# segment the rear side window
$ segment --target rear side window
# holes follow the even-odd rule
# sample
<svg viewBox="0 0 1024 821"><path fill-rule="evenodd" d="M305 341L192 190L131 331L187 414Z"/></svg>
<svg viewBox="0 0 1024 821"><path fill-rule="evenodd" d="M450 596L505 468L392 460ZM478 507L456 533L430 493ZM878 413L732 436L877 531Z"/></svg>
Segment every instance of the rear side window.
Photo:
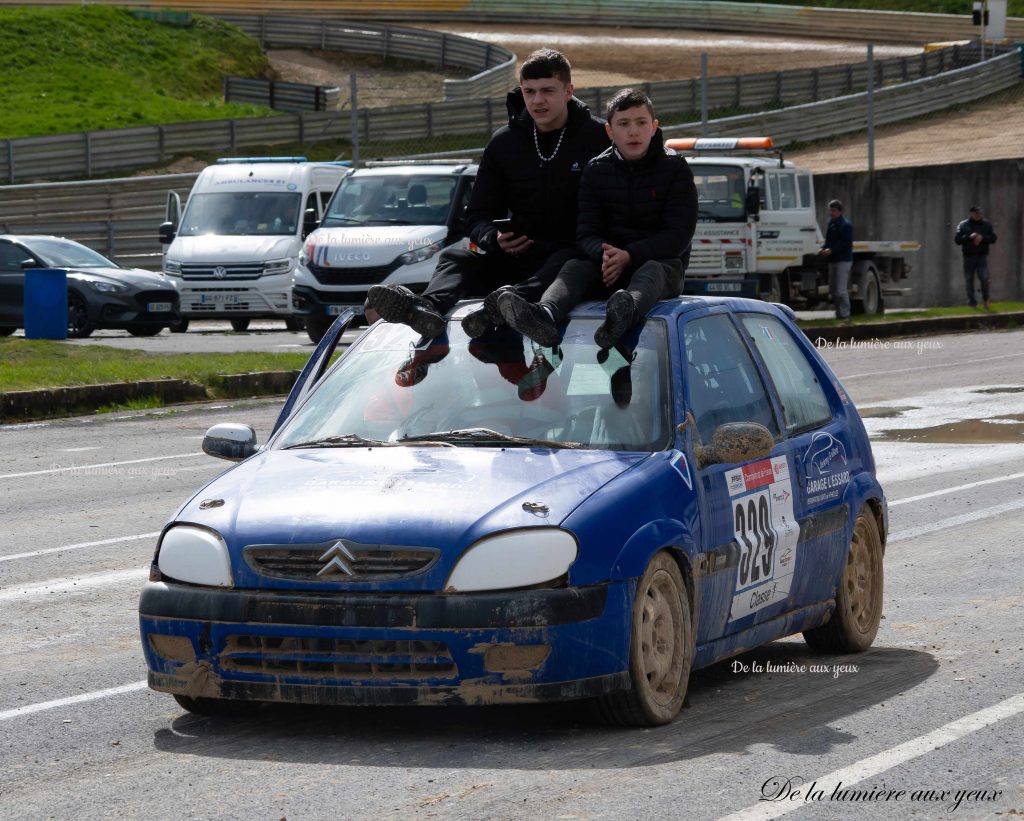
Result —
<svg viewBox="0 0 1024 821"><path fill-rule="evenodd" d="M755 422L764 425L776 437L779 432L764 385L750 355L734 325L725 314L688 321L685 326L684 341L686 351L688 396L689 407L696 419L698 431L702 442L710 445L713 432L719 425L729 422Z"/></svg>
<svg viewBox="0 0 1024 821"><path fill-rule="evenodd" d="M806 356L781 321L769 315L749 315L742 316L742 323L762 358L779 395L782 406L787 433L791 433L824 424L832 419L832 411L817 377Z"/></svg>

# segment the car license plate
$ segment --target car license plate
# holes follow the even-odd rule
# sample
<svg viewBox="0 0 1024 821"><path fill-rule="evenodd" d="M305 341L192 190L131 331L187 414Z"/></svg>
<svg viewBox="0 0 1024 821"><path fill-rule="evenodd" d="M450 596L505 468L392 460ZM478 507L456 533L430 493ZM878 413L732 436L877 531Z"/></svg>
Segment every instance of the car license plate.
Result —
<svg viewBox="0 0 1024 821"><path fill-rule="evenodd" d="M172 306L170 302L152 302L147 304L147 311L155 313L160 312L167 312L171 311Z"/></svg>
<svg viewBox="0 0 1024 821"><path fill-rule="evenodd" d="M728 282L724 283L707 283L707 292L738 292L742 291L742 283L737 283Z"/></svg>
<svg viewBox="0 0 1024 821"><path fill-rule="evenodd" d="M340 315L345 311L351 309L357 312L357 310L354 306L342 305L327 305L327 315L332 316L336 316Z"/></svg>
<svg viewBox="0 0 1024 821"><path fill-rule="evenodd" d="M233 304L239 302L239 296L236 294L223 294L219 293L209 294L205 293L200 295L200 304L215 303Z"/></svg>

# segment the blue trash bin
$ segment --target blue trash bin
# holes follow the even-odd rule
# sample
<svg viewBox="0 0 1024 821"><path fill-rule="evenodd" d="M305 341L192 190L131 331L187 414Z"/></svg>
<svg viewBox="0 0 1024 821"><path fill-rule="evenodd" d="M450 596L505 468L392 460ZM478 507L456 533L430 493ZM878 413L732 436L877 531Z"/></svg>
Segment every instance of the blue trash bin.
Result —
<svg viewBox="0 0 1024 821"><path fill-rule="evenodd" d="M30 268L25 271L24 300L24 331L26 339L44 339L63 340L67 338L68 310L67 271L63 269Z"/></svg>

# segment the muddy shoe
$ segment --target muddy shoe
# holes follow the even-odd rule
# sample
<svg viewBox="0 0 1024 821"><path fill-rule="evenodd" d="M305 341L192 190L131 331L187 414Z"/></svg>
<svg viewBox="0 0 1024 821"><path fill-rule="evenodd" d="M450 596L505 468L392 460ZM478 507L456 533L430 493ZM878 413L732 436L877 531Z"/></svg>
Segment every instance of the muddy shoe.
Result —
<svg viewBox="0 0 1024 821"><path fill-rule="evenodd" d="M537 343L545 347L554 347L558 345L559 335L557 327L547 312L541 306L527 301L510 289L501 293L498 299L499 308L505 322L512 328Z"/></svg>
<svg viewBox="0 0 1024 821"><path fill-rule="evenodd" d="M399 285L375 285L369 289L366 304L378 313L380 317L389 322L407 325L427 339L436 338L444 332L446 325L444 317L437 313L428 301L416 295L409 289Z"/></svg>
<svg viewBox="0 0 1024 821"><path fill-rule="evenodd" d="M505 285L495 290L486 296L480 308L468 314L462 321L462 326L467 336L474 339L484 335L492 329L503 326L505 322L498 305L501 294L511 289L511 286Z"/></svg>
<svg viewBox="0 0 1024 821"><path fill-rule="evenodd" d="M636 310L636 305L633 297L628 291L620 290L612 294L609 298L606 305L606 318L594 335L595 343L602 349L612 348L622 335L633 326Z"/></svg>

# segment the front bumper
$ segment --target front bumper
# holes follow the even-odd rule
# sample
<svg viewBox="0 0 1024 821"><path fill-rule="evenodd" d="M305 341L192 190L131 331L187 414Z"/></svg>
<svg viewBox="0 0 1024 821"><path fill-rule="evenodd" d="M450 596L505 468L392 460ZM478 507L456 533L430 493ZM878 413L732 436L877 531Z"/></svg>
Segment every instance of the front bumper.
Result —
<svg viewBox="0 0 1024 821"><path fill-rule="evenodd" d="M363 314L368 289L339 291L327 291L296 284L292 291L292 313L301 316L325 316L336 317L349 308L359 315ZM422 293L426 286L425 282L406 286L415 293Z"/></svg>
<svg viewBox="0 0 1024 821"><path fill-rule="evenodd" d="M179 283L181 312L184 317L192 319L213 318L272 318L287 317L291 315L291 293L290 278L285 276L261 278L259 287L235 281L228 284L218 285L190 280Z"/></svg>
<svg viewBox="0 0 1024 821"><path fill-rule="evenodd" d="M118 329L140 326L151 326L167 327L180 321L179 298L175 291L145 291L122 294L114 293L90 292L86 294L87 313L89 320L101 328ZM155 305L170 305L169 311L151 311L150 307Z"/></svg>
<svg viewBox="0 0 1024 821"><path fill-rule="evenodd" d="M231 698L330 705L439 704L470 705L583 698L627 688L630 619L633 583L621 582L582 588L545 589L477 594L415 594L355 593L324 595L211 589L176 583L149 582L140 599L140 626L152 689L195 697Z"/></svg>

